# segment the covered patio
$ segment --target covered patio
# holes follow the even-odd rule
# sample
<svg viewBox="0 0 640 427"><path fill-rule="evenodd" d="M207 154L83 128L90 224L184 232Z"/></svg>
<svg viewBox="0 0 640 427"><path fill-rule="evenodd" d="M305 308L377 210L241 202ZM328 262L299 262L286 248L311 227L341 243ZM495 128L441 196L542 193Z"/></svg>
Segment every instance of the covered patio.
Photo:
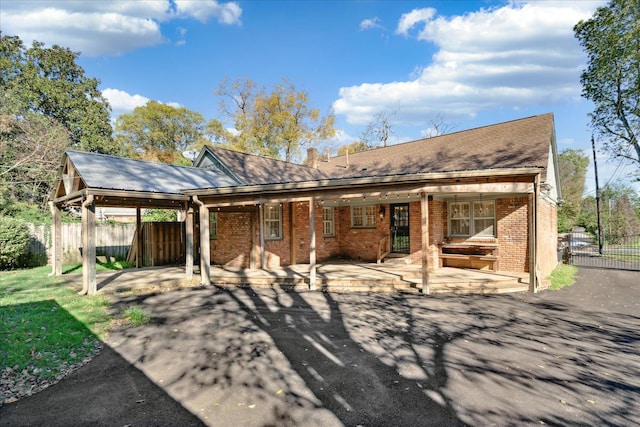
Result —
<svg viewBox="0 0 640 427"><path fill-rule="evenodd" d="M399 292L420 293L422 285L421 266L415 265L363 263L343 262L338 260L334 262L318 264L316 268L316 289L328 292ZM429 287L432 294L448 293L457 294L491 294L528 291L529 274L508 272L453 268L444 267L431 272ZM97 292L103 294L160 292L188 287L201 286L199 278L186 279L184 266L163 266L98 273L96 277ZM309 264L297 264L289 266L269 269L254 269L212 265L210 269L211 285L220 286L241 286L259 288L279 288L300 291L309 291L311 268ZM63 280L76 286L80 289L82 285L82 274L64 274Z"/></svg>

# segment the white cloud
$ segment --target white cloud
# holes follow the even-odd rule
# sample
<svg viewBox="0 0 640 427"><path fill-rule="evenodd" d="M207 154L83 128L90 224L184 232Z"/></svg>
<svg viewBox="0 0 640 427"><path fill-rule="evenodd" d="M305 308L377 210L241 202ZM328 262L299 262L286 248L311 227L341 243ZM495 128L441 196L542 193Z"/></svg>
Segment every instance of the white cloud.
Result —
<svg viewBox="0 0 640 427"><path fill-rule="evenodd" d="M417 64L405 81L369 83L339 89L339 98L333 105L336 114L344 115L350 124L364 124L369 122L374 114L386 110L398 110L396 122L408 124L424 123L425 118L445 111L449 117L473 117L481 111L492 108L508 106L515 109L536 105L568 102L580 98L579 74L584 65L585 57L573 34L573 26L580 20L591 16L598 3L574 1L545 2L513 3L504 6L451 17L438 16L433 8L417 9L403 15L399 20L395 33L434 44L437 50L428 65Z"/></svg>
<svg viewBox="0 0 640 427"><path fill-rule="evenodd" d="M359 26L360 30L365 30L379 28L381 29L384 28L381 23L382 22L380 18L378 17L373 17L375 18L365 19L360 22Z"/></svg>
<svg viewBox="0 0 640 427"><path fill-rule="evenodd" d="M230 25L235 24L240 24L242 9L234 2L221 4L213 0L174 0L178 14L194 18L202 22L207 22L210 17L217 17L218 22Z"/></svg>
<svg viewBox="0 0 640 427"><path fill-rule="evenodd" d="M396 33L400 34L407 35L409 30L417 24L419 23L423 23L427 24L432 18L436 13L436 9L430 8L423 8L421 9L415 9L408 13L403 14L400 18Z"/></svg>
<svg viewBox="0 0 640 427"><path fill-rule="evenodd" d="M138 94L133 95L118 89L108 88L102 91L102 95L106 98L110 105L115 116L133 111L137 107L145 105L150 99Z"/></svg>
<svg viewBox="0 0 640 427"><path fill-rule="evenodd" d="M161 24L174 19L195 19L204 23L211 17L217 17L220 24L239 24L242 10L235 2L221 3L215 0L205 0L191 1L186 0L108 1L23 1L5 0L0 11L3 34L16 35L28 44L34 39L49 45L57 44L90 56L105 55L118 55L125 52L169 42L162 34ZM184 32L176 42L184 45Z"/></svg>
<svg viewBox="0 0 640 427"><path fill-rule="evenodd" d="M124 113L130 113L136 108L146 105L151 99L139 94L132 95L122 90L112 88L108 88L102 91L102 95L107 99L112 109L112 115L114 118ZM184 108L182 104L175 102L169 102L155 101L161 104L167 105L177 109Z"/></svg>

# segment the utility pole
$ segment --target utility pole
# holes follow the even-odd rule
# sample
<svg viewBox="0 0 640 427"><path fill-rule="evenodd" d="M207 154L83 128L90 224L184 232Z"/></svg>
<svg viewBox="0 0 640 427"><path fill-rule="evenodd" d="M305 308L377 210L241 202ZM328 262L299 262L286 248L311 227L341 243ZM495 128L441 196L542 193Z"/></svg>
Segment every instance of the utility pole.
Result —
<svg viewBox="0 0 640 427"><path fill-rule="evenodd" d="M596 189L596 199L597 217L598 239L599 254L602 255L603 253L603 234L601 220L601 214L600 193L599 189L598 176L597 165L595 144L593 134L591 138L594 162L594 166Z"/></svg>

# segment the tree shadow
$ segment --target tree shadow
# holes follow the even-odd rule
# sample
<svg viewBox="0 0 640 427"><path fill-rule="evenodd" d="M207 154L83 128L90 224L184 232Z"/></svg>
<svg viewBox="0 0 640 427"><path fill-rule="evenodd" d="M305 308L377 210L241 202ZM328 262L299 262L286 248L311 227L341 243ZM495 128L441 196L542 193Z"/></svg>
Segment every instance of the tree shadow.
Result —
<svg viewBox="0 0 640 427"><path fill-rule="evenodd" d="M103 345L99 353L88 363L67 375L60 381L32 395L20 399L15 402L2 405L4 398L17 391L15 387L4 389L10 385L0 380L0 426L66 426L163 425L198 426L204 425L200 419L188 411L139 370L108 346ZM52 299L0 307L0 319L4 322L10 317L22 322L29 322L28 317L20 313L38 313L38 317L50 318L52 332L34 331L41 336L33 340L33 357L55 358L44 341L56 339L45 335L52 335L64 326L68 334L81 334L92 335L83 324ZM5 361L2 351L9 342L9 333L0 328L0 360ZM13 381L27 390L35 385L29 383L28 375L22 375L21 380ZM73 358L69 356L59 363L67 362Z"/></svg>
<svg viewBox="0 0 640 427"><path fill-rule="evenodd" d="M431 296L396 294L335 294L320 292L293 292L280 289L208 288L125 298L119 304L139 304L153 316L150 325L113 334L115 348L192 412L215 425L288 425L483 425L556 424L626 425L638 423L640 383L640 337L637 327L640 317L583 308L534 295L478 296Z"/></svg>

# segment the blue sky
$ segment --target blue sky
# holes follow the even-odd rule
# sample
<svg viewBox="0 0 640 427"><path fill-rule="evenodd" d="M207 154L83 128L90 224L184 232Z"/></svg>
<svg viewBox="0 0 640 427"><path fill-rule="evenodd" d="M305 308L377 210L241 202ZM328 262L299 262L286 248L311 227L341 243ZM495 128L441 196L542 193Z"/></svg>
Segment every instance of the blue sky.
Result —
<svg viewBox="0 0 640 427"><path fill-rule="evenodd" d="M593 106L581 98L580 73L587 59L573 35L573 24L590 17L596 8L606 3L600 0L520 1L246 1L226 2L210 0L83 1L24 1L0 0L0 28L4 34L20 36L27 44L33 40L62 45L81 52L79 63L89 76L98 78L115 116L127 112L151 99L196 110L208 118L222 118L213 92L223 78L248 78L269 88L286 77L297 89L308 92L311 106L336 115L337 137L321 146L334 148L354 141L377 113L391 114L393 128L392 143L418 139L430 133L430 122L443 119L453 130L461 130L553 111L559 149L581 148L591 155L588 114ZM599 154L598 161L601 184L624 177L632 170ZM587 193L594 191L592 167L587 175Z"/></svg>

